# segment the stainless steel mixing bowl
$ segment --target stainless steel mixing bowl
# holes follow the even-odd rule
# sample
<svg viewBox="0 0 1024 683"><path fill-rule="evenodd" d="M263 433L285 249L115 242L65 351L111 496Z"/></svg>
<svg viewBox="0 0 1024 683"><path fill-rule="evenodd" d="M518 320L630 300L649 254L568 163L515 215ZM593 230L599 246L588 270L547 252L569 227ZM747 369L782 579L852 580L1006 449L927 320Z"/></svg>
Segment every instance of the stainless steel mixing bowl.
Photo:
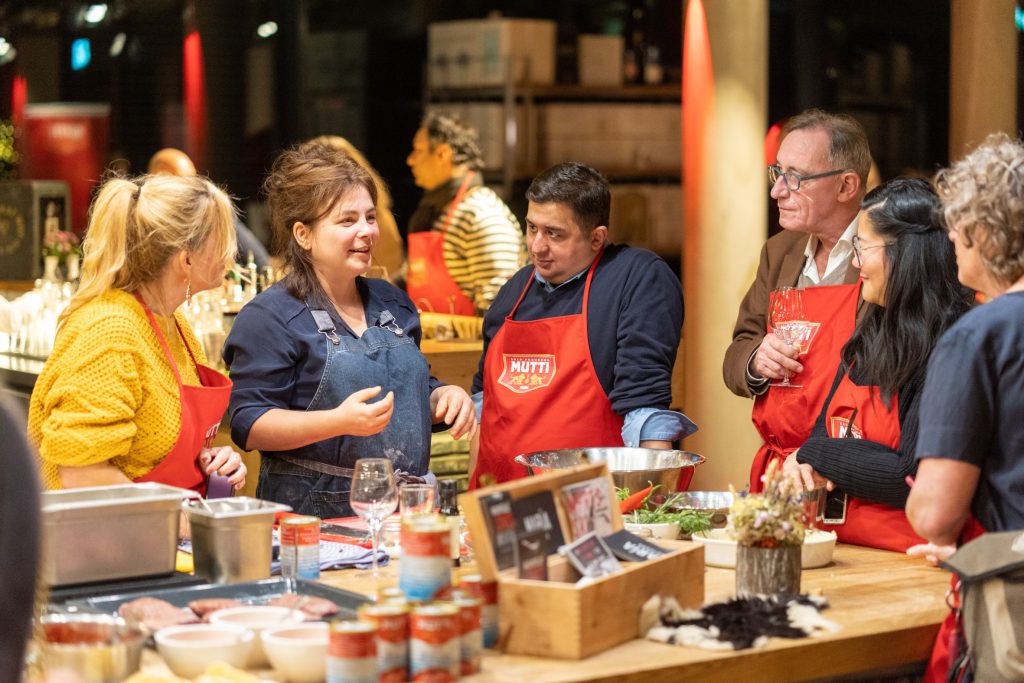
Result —
<svg viewBox="0 0 1024 683"><path fill-rule="evenodd" d="M590 463L606 462L616 487L627 488L632 492L642 490L651 484L660 485L660 491L669 492L686 489L692 479L694 468L705 460L703 456L687 451L621 447L565 449L543 451L515 456L515 461L527 467L530 473L535 474Z"/></svg>

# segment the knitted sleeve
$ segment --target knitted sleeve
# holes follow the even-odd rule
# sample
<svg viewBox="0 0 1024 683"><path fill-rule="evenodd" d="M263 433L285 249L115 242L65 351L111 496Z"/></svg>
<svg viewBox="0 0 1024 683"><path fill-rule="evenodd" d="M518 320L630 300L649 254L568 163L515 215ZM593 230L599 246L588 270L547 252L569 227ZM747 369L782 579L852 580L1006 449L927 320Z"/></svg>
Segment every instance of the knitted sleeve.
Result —
<svg viewBox="0 0 1024 683"><path fill-rule="evenodd" d="M137 339L138 333L127 318L111 316L102 318L76 332L72 345L57 356L50 382L40 398L43 418L39 426L39 453L43 461L56 465L82 466L106 461L129 452L137 430L136 413L143 400L143 387L140 375L140 363Z"/></svg>

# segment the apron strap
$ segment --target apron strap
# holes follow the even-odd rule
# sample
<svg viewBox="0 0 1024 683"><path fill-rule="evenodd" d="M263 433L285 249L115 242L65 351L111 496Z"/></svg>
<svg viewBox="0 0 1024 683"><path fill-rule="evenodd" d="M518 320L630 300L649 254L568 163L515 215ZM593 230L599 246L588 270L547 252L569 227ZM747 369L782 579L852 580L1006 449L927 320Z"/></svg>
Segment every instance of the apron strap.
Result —
<svg viewBox="0 0 1024 683"><path fill-rule="evenodd" d="M335 346L340 345L340 338L338 337L336 327L331 317L326 311L312 307L306 302L307 307L312 315L320 333L324 334Z"/></svg>
<svg viewBox="0 0 1024 683"><path fill-rule="evenodd" d="M443 224L441 232L446 235L455 211L467 192L474 176L476 171L468 171L457 192L451 202Z"/></svg>
<svg viewBox="0 0 1024 683"><path fill-rule="evenodd" d="M179 387L183 385L179 372L179 370L160 327L156 322L153 314L150 308L138 292L134 292L134 296L143 308L153 329L156 333L175 377ZM188 347L187 342L184 346Z"/></svg>
<svg viewBox="0 0 1024 683"><path fill-rule="evenodd" d="M603 245L589 267L587 277L585 284L582 306L582 313L586 316L589 298L590 287L597 264L603 255L605 245ZM536 267L534 267L519 297L509 313L506 317L506 320L512 320L515 313L533 282L536 274Z"/></svg>

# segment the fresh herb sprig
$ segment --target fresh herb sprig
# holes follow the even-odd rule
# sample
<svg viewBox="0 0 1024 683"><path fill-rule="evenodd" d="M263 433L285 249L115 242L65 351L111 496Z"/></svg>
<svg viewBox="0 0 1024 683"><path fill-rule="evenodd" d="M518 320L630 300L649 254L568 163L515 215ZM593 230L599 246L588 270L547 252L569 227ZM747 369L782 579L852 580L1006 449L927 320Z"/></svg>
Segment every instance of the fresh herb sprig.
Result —
<svg viewBox="0 0 1024 683"><path fill-rule="evenodd" d="M677 510L673 506L676 501L677 496L667 496L660 503L652 505L655 492L659 487L655 486L645 499L640 508L632 512L627 518L627 522L639 524L679 523L681 533L690 535L712 529L712 513L691 509ZM622 500L629 496L629 489L617 489L617 497Z"/></svg>

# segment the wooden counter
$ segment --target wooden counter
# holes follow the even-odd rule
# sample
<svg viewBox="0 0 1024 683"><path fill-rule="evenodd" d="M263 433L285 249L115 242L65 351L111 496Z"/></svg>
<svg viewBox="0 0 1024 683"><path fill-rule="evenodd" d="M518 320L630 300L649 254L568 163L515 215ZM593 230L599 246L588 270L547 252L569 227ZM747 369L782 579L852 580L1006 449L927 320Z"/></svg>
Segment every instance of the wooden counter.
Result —
<svg viewBox="0 0 1024 683"><path fill-rule="evenodd" d="M786 681L831 680L838 677L904 668L927 660L939 625L947 612L943 596L949 584L949 575L918 560L890 552L840 545L830 567L803 571L803 591L824 594L832 605L823 614L841 626L841 631L820 637L795 640L772 639L765 648L739 651L712 651L634 640L584 660L572 661L506 655L485 651L482 674L461 679L473 683L544 683L590 681L623 683L693 681ZM327 584L370 595L377 586L368 569L326 572L321 579ZM733 570L706 568L705 589L707 601L724 599L733 595L734 574ZM155 673L168 671L153 650L144 653L144 671ZM397 562L381 569L381 585L391 585L397 582ZM261 672L262 680L274 680L272 672Z"/></svg>
<svg viewBox="0 0 1024 683"><path fill-rule="evenodd" d="M843 628L836 634L797 640L773 639L765 648L732 652L710 651L635 640L582 661L564 661L487 653L484 657L482 675L465 680L525 683L584 681L631 682L648 681L792 681L825 679L922 663L928 658L941 620L947 615L943 596L949 584L949 574L897 553L840 545L830 567L803 571L802 590L826 595L832 606L823 614ZM720 600L734 595L734 571L707 567L705 578L706 601ZM324 582L370 595L374 585L368 571L325 573ZM394 577L393 565L382 570L386 577Z"/></svg>

